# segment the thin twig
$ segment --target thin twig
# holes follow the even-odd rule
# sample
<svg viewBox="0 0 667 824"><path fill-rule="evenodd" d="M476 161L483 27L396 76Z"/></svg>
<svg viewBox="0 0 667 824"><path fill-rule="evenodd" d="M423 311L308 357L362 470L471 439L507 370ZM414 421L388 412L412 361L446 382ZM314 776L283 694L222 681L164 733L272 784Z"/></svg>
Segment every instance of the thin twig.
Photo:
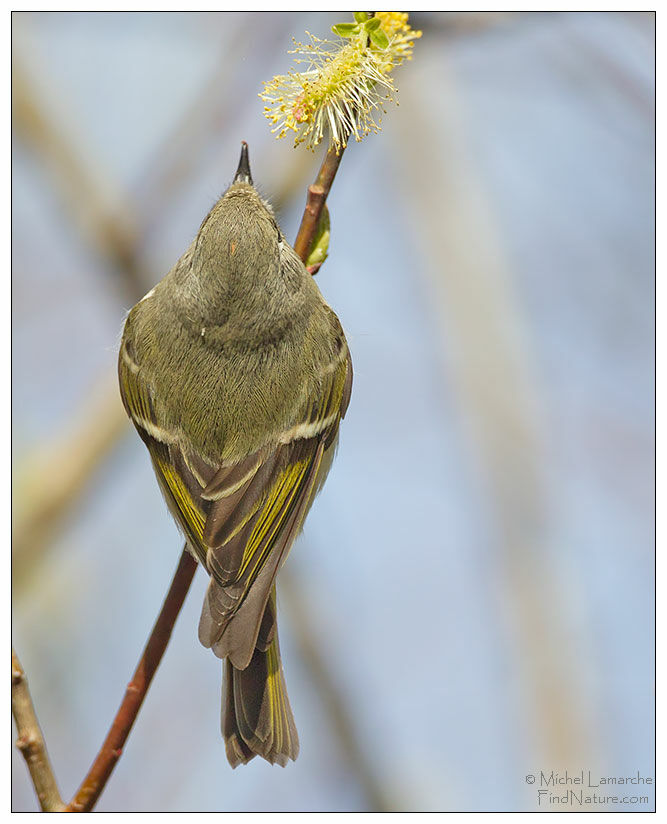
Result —
<svg viewBox="0 0 667 824"><path fill-rule="evenodd" d="M321 214L343 155L344 148L340 148L338 155L332 148L328 150L314 184L309 187L306 206L304 212L294 245L294 249L302 260L306 262L315 238Z"/></svg>
<svg viewBox="0 0 667 824"><path fill-rule="evenodd" d="M305 212L308 216L307 228L304 230L304 234L299 241L302 248L301 252L304 263L306 263L316 237L318 224L324 208L325 202L324 188L313 183L308 189ZM320 263L307 266L308 272L312 275L316 274L320 267Z"/></svg>
<svg viewBox="0 0 667 824"><path fill-rule="evenodd" d="M24 757L40 804L41 810L47 812L64 810L64 806L49 759L45 743L32 702L25 673L14 650L12 648L12 669L11 694L12 712L16 725L18 736L16 745Z"/></svg>
<svg viewBox="0 0 667 824"><path fill-rule="evenodd" d="M198 564L185 547L183 551L169 590L137 667L102 747L88 773L66 810L76 812L86 812L92 810L104 788L122 752L123 747L130 732L151 682L167 646L177 617L183 604Z"/></svg>

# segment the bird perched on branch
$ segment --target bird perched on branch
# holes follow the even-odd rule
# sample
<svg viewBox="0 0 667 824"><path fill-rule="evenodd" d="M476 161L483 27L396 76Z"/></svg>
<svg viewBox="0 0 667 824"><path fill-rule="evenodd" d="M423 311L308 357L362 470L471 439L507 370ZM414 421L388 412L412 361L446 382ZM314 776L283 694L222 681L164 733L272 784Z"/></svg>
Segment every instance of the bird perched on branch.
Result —
<svg viewBox="0 0 667 824"><path fill-rule="evenodd" d="M124 406L148 449L161 490L193 553L211 577L199 625L199 640L225 662L222 729L231 766L247 762L256 755L283 766L298 755L298 737L287 694L279 650L276 616L276 576L331 465L340 423L350 400L353 367L341 324L278 226L271 208L255 191L250 171L247 146L244 142L234 182L206 216L192 244L168 274L128 313L119 353L119 385Z"/></svg>

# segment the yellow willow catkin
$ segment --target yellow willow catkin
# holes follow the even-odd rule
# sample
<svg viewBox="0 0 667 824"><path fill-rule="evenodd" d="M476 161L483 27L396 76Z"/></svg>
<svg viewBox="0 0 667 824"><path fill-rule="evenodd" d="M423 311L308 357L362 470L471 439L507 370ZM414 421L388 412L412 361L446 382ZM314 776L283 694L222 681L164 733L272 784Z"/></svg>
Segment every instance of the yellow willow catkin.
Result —
<svg viewBox="0 0 667 824"><path fill-rule="evenodd" d="M294 62L307 65L303 71L292 71L266 82L260 96L266 104L263 112L273 125L272 131L280 138L292 132L295 145L305 142L310 149L318 145L328 130L330 144L337 152L346 146L351 135L358 141L371 132L379 130L385 103L395 101L395 88L390 74L394 68L412 57L414 40L421 37L421 32L411 30L406 12L378 12L376 16L387 39L387 48L380 48L371 43L363 28L351 38L328 41L307 33L311 41L304 44L294 40L295 48L289 53L297 55Z"/></svg>

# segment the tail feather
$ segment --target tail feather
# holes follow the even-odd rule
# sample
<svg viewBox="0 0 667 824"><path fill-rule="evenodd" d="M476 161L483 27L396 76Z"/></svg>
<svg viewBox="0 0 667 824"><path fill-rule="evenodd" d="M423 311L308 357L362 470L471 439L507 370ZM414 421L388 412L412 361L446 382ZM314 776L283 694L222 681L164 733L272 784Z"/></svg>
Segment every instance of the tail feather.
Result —
<svg viewBox="0 0 667 824"><path fill-rule="evenodd" d="M267 628L263 638L271 637L270 643L258 645L246 669L238 669L227 659L224 664L225 669L222 730L229 762L234 767L241 763L247 763L257 754L270 762L286 766L289 759L295 760L299 751L298 735L289 701L282 667L277 633L275 629L275 612L271 598L266 613L271 609L270 618L262 622Z"/></svg>
<svg viewBox="0 0 667 824"><path fill-rule="evenodd" d="M222 730L228 761L234 768L240 764L247 764L256 754L245 743L240 734L236 720L234 696L233 667L228 661L223 661L224 672L223 691L223 707Z"/></svg>

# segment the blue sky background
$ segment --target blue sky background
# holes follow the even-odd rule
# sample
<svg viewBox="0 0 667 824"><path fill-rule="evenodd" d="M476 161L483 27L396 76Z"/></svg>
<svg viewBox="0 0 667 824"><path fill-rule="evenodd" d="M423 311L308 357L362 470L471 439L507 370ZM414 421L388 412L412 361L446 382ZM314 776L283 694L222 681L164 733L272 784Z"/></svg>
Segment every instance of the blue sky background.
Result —
<svg viewBox="0 0 667 824"><path fill-rule="evenodd" d="M332 241L318 284L346 328L355 367L354 390L332 474L288 560L289 590L278 597L285 674L301 740L301 757L284 770L258 761L232 772L219 733L221 663L196 640L205 576L199 571L140 717L97 809L145 811L306 810L538 810L539 771L654 776L654 17L639 13L477 15L430 13L413 18L424 31L412 61L397 72L401 106L388 108L382 132L348 148L331 195ZM263 80L289 69L291 36L326 35L336 14L14 13L13 22L15 132L13 148L13 436L15 527L48 483L66 478L85 413L118 419L115 360L124 313L171 267L235 173L240 139L249 141L254 179L265 196L278 203L282 228L292 238L320 157L272 137L257 94ZM13 631L64 797L71 797L101 743L177 564L181 541L157 489L144 446L127 423L47 540L14 567ZM367 773L354 768L304 645L304 634L320 648L327 676L356 732ZM129 289L98 228L110 214L134 245L137 277ZM35 810L34 796L19 754L13 756L13 810ZM597 809L653 810L651 787L647 801ZM30 120L28 100L44 120Z"/></svg>

